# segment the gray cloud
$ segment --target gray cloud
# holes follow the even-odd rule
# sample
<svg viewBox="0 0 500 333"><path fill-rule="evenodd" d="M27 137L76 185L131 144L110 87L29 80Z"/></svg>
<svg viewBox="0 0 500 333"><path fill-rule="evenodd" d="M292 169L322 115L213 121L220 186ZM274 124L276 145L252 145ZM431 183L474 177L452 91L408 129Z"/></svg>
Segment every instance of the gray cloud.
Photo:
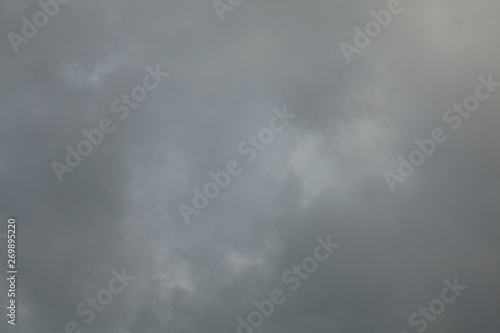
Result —
<svg viewBox="0 0 500 333"><path fill-rule="evenodd" d="M211 1L150 1L73 1L60 7L60 12L15 54L7 37L8 32L21 33L23 15L30 18L41 8L36 1L3 2L0 12L1 58L0 99L0 175L2 219L15 215L18 220L18 307L16 328L2 315L2 332L62 332L66 323L73 320L87 333L236 332L237 320L255 310L252 302L267 299L273 289L282 288L288 298L255 332L418 332L407 322L411 314L441 295L444 280L457 278L469 288L426 328L426 332L498 331L499 227L499 89L455 132L442 120L443 112L474 92L479 74L500 80L498 35L500 5L490 1L401 1L405 9L348 65L338 45L354 40L354 26L362 27L372 18L369 11L387 8L387 1L356 2L324 1L302 2L245 0L220 21ZM223 170L228 160L243 160L237 151L238 144L268 125L272 109L285 107L298 117L252 163L242 164L243 172L188 225L183 222L177 204L191 201L193 189L210 181L208 172ZM435 127L443 127L450 138L392 194L383 175L398 168L397 155L407 156L415 147L414 140L427 138ZM83 137L81 130L96 128L102 118L110 118L117 128L60 184L50 164L65 159L67 145L74 147ZM343 246L293 293L282 280L282 273L313 253L317 237L329 235ZM146 67L158 65L171 74L123 122L110 109L111 102L142 82ZM107 287L113 271L123 268L137 278L88 324L75 311L78 305ZM0 282L0 294L7 295L8 286Z"/></svg>

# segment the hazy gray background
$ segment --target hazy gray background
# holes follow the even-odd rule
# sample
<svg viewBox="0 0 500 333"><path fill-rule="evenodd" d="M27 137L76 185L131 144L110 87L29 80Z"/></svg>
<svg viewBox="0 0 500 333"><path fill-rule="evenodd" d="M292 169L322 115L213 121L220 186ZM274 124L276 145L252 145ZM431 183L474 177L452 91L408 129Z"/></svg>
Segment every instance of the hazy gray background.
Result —
<svg viewBox="0 0 500 333"><path fill-rule="evenodd" d="M371 18L370 11L386 8L388 1L244 1L221 22L211 1L71 1L15 55L6 35L11 31L20 34L21 16L31 17L40 8L36 1L3 0L0 6L0 171L2 232L6 232L7 216L18 217L19 307L16 327L6 324L7 291L5 278L0 285L1 303L0 332L63 332L65 322L75 320L86 333L236 332L236 318L255 310L252 301L266 299L273 288L285 289L280 274L313 252L317 236L330 234L342 247L293 293L256 332L268 333L329 332L356 333L417 332L408 323L409 315L440 295L444 280L457 276L470 287L425 331L431 333L497 332L500 327L500 227L500 135L500 89L453 133L442 120L442 113L474 91L479 74L500 79L500 2L492 0L401 1L405 9L348 65L338 44L353 41L355 26L363 27ZM177 210L178 203L191 203L193 186L200 188L209 180L208 172L222 170L230 159L244 160L236 151L239 143L268 125L272 109L285 107L298 118L251 164L242 164L244 170L188 227ZM395 171L398 154L407 157L415 147L413 140L427 138L435 127L445 127L450 138L393 194L382 176L386 170ZM60 184L51 167L52 160L64 161L66 144L73 147L84 138L80 131L95 128L104 116L114 120L116 129ZM145 67L159 65L171 75L123 122L109 110L112 101L142 82ZM138 276L89 326L74 312L77 305L107 286L112 268Z"/></svg>

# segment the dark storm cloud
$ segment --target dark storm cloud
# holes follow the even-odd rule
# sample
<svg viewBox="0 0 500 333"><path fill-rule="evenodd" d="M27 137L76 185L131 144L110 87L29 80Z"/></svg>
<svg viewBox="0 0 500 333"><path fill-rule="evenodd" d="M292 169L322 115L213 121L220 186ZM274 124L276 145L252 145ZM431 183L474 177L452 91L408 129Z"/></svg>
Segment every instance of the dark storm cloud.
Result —
<svg viewBox="0 0 500 333"><path fill-rule="evenodd" d="M408 322L410 315L440 296L445 281L456 278L469 287L427 327L426 332L498 331L499 185L498 90L454 132L442 121L443 112L474 92L478 76L491 74L500 82L497 44L499 4L487 1L401 1L405 9L348 65L339 45L354 40L354 29L373 19L369 11L387 8L387 1L345 3L337 1L289 2L244 0L220 21L211 1L73 1L60 7L58 13L15 53L7 36L9 32L21 33L22 17L30 18L41 8L36 1L1 3L0 19L2 75L0 79L2 217L18 217L19 301L17 325L11 328L4 315L0 325L10 332L63 332L66 322L75 321L84 332L148 333L167 332L236 332L238 316L244 318L277 287L286 292L287 300L255 332L418 332ZM251 163L187 226L178 210L179 203L191 201L193 189L210 181L208 172L223 170L229 160L242 158L237 151L238 144L268 125L273 109L285 107L298 117ZM414 140L426 138L437 126L446 129L449 138L392 194L383 173L398 168L397 155L407 156L416 148ZM74 147L84 138L81 130L97 128L101 119L109 117L117 128L60 184L50 164L65 159L67 145ZM147 66L159 66L171 75L122 121L110 109L111 102L141 83ZM319 238L329 235L342 246L293 292L282 279L282 274L312 254ZM89 325L75 312L77 305L98 294L122 268L136 277ZM1 295L7 295L6 284L0 284Z"/></svg>

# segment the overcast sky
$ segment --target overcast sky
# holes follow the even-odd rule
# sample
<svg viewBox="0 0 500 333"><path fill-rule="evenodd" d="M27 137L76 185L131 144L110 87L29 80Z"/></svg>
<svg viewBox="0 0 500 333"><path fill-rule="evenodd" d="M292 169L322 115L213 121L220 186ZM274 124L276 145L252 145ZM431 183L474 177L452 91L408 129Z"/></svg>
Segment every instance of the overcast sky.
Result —
<svg viewBox="0 0 500 333"><path fill-rule="evenodd" d="M246 319L276 288L287 298L254 332L262 333L417 333L425 324L410 325L411 314L440 298L447 279L468 287L423 329L428 333L499 332L500 304L500 89L483 86L480 91L488 95L466 119L445 121L446 111L475 93L481 77L500 83L500 3L495 0L401 0L400 9L365 48L359 48L346 59L341 44L355 46L356 26L363 30L374 18L370 12L388 9L388 0L350 1L231 0L215 6L212 0L190 1L76 0L48 8L52 15L38 15L35 19L48 21L34 33L27 25L42 8L35 0L2 0L0 7L0 139L1 233L7 233L7 217L17 217L17 314L15 327L7 323L8 286L4 278L0 284L1 305L0 332L61 333L69 322L75 322L84 333L237 333L239 317ZM314 254L318 236L326 242L328 235L339 247L308 276L294 292L281 276ZM389 186L387 172L399 177L400 155L405 159L418 147L414 141L431 138L434 129L442 129L446 137L411 175ZM93 319L77 314L77 307L109 286L115 270L134 277ZM229 161L236 161L241 171L201 210L193 206L194 191L213 181L209 174L226 170ZM66 163L67 146L74 150L86 138L82 132L98 129L105 118L113 128L74 169ZM268 129L273 118L286 111L290 118L273 122L282 128L249 163L249 138ZM120 98L132 91L147 91L146 98L128 109ZM7 239L1 239L1 276L7 276ZM180 207L193 211L187 224ZM54 165L65 168L59 180ZM152 90L140 90L145 81Z"/></svg>

